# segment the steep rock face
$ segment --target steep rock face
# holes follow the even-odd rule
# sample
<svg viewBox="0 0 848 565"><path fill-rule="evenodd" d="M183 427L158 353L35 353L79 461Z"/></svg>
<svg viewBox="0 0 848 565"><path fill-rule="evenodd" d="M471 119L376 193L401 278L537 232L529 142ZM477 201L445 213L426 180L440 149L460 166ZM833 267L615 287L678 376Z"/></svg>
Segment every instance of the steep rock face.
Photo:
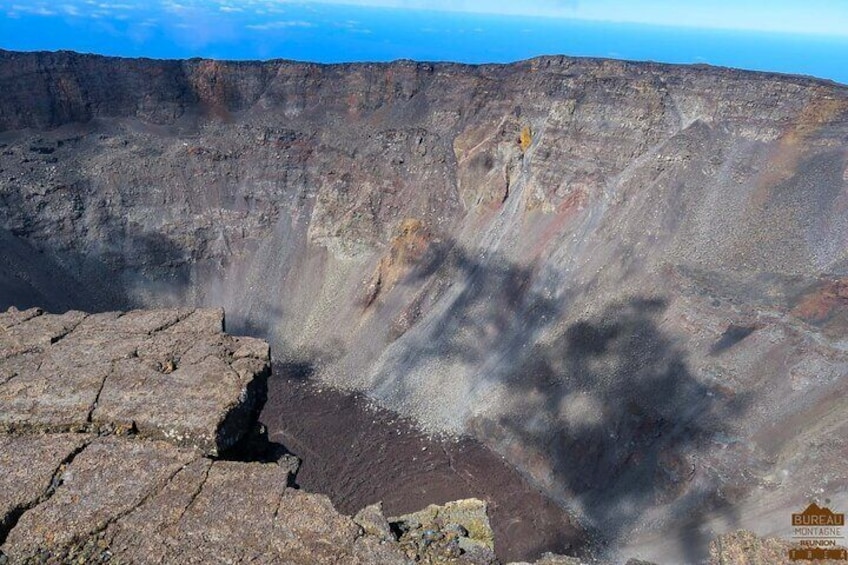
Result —
<svg viewBox="0 0 848 565"><path fill-rule="evenodd" d="M684 560L704 557L709 530L745 526L765 535L784 531L782 513L816 492L848 505L844 465L848 312L844 291L848 270L848 89L815 80L724 70L551 57L512 65L475 67L410 63L324 66L283 62L251 63L128 61L76 55L3 53L0 58L0 223L6 238L35 251L0 274L5 303L21 306L43 294L45 264L66 275L74 290L62 307L183 304L226 306L232 327L268 337L280 359L305 367L337 386L360 389L434 430L474 434L497 449L554 497L616 541L626 544L635 528L680 527L677 554ZM671 518L694 512L691 525Z"/></svg>

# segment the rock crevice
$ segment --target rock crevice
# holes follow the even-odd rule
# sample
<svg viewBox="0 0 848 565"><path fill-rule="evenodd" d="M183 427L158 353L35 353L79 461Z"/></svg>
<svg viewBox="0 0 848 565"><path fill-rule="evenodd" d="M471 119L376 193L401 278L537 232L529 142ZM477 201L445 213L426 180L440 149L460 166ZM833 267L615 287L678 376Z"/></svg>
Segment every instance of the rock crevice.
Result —
<svg viewBox="0 0 848 565"><path fill-rule="evenodd" d="M74 460L90 443L93 438L84 435L59 438L59 445L69 442L72 449L59 463L50 476L49 481L43 491L37 498L20 501L11 506L8 501L4 501L4 507L0 508L2 515L0 521L0 548L4 544L9 534L15 527L20 519L25 513L38 505L48 501L62 483L64 473ZM26 441L22 446L10 438L4 442L0 439L0 450L11 450L28 447L38 449L38 445L27 445ZM3 463L2 467L11 466L9 459L15 458L15 454L0 455L0 459ZM35 461L39 460L43 453L36 453L32 454L24 452L27 457L33 454ZM33 486L27 484L23 489ZM12 485L5 485L10 490ZM16 486L20 489L21 485Z"/></svg>

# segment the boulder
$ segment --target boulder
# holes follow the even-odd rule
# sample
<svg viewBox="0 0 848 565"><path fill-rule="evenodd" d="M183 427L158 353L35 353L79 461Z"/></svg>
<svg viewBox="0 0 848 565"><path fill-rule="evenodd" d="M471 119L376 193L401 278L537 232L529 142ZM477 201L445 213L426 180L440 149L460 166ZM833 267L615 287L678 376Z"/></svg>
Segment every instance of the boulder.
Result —
<svg viewBox="0 0 848 565"><path fill-rule="evenodd" d="M409 557L416 557L426 563L438 563L462 557L463 562L479 564L495 563L494 538L488 517L486 503L478 499L467 499L447 503L443 506L431 505L423 510L390 519L393 528L400 533L398 541Z"/></svg>

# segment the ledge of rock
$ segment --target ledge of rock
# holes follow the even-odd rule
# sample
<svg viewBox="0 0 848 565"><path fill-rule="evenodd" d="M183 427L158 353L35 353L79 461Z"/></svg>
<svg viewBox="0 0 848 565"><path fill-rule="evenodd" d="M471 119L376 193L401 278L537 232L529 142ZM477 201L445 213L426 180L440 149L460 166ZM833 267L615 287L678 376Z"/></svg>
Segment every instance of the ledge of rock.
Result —
<svg viewBox="0 0 848 565"><path fill-rule="evenodd" d="M442 510L430 507L424 520L413 515L388 521L377 504L352 518L338 513L327 497L289 488L292 467L277 464L211 460L193 449L178 447L165 441L113 435L100 437L87 434L0 436L0 563L157 563L252 562L384 564L431 563L484 564L497 562L486 540L492 540L483 502L474 500L451 503Z"/></svg>
<svg viewBox="0 0 848 565"><path fill-rule="evenodd" d="M12 309L0 315L0 430L9 433L77 432L130 433L200 450L207 455L217 455L233 445L245 434L254 411L261 403L270 369L270 355L267 343L254 338L229 336L223 333L224 313L219 309L180 309L115 312L89 315L73 311L60 315L47 314L38 309L19 311Z"/></svg>
<svg viewBox="0 0 848 565"><path fill-rule="evenodd" d="M275 463L229 461L216 458L253 428L270 369L269 346L261 340L225 335L223 311L199 309L154 310L96 314L73 312L53 316L36 309L22 311L11 309L0 315L0 563L184 563L249 561L299 563L495 563L495 557L485 503L477 500L460 501L389 521L378 504L365 509L354 518L337 513L327 497L290 488L297 466L288 454Z"/></svg>

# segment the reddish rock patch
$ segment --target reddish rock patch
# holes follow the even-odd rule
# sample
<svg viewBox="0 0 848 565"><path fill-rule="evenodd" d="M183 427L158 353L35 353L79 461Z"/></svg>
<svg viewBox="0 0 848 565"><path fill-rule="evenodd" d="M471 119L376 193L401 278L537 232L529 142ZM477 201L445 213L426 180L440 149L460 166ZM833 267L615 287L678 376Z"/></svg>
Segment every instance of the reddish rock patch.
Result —
<svg viewBox="0 0 848 565"><path fill-rule="evenodd" d="M797 306L792 310L792 314L812 324L821 325L840 313L848 314L848 278L843 278L826 282L811 292L803 296Z"/></svg>

